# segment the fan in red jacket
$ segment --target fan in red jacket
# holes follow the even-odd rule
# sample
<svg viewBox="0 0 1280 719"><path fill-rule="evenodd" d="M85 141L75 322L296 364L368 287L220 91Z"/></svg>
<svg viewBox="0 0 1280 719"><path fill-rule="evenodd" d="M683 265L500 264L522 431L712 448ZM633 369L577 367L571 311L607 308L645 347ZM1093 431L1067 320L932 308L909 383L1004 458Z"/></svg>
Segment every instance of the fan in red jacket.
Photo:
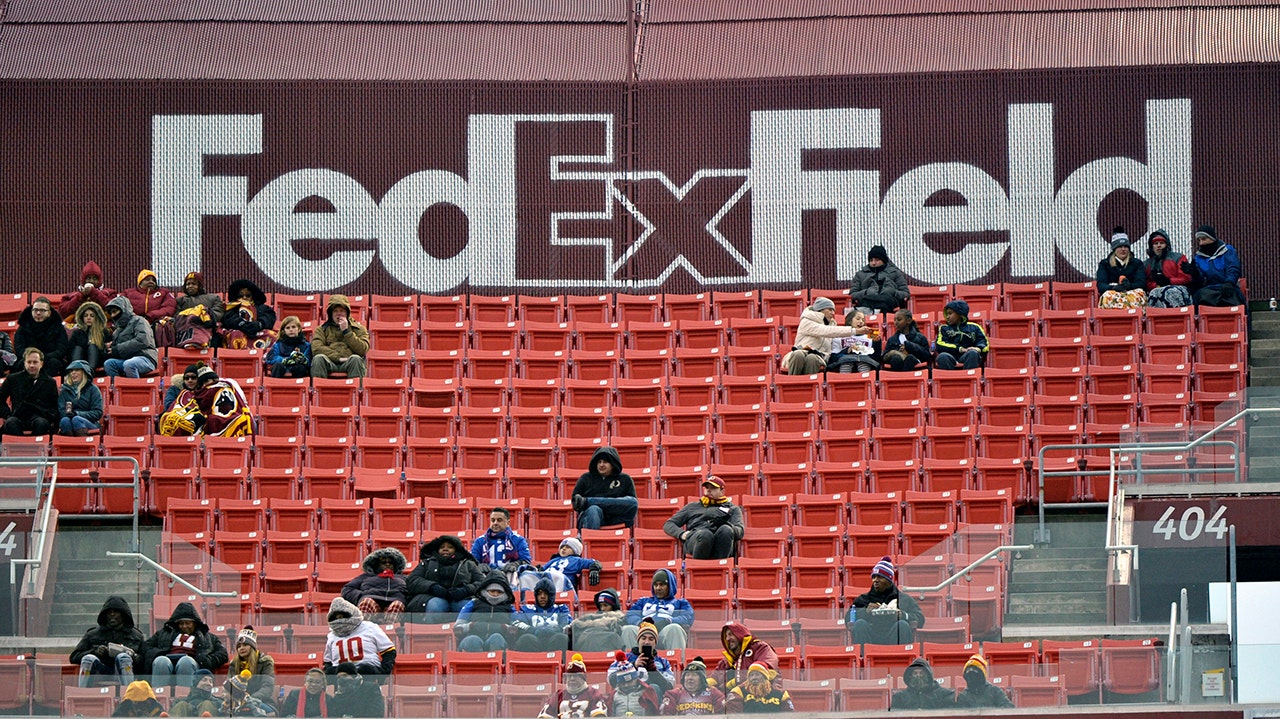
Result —
<svg viewBox="0 0 1280 719"><path fill-rule="evenodd" d="M725 691L731 690L734 686L746 680L746 676L751 665L759 662L775 672L778 668L779 661L776 653L769 644L752 636L746 626L737 622L727 622L721 630L722 644L724 648L723 657L717 666L717 670L726 672L724 687Z"/></svg>

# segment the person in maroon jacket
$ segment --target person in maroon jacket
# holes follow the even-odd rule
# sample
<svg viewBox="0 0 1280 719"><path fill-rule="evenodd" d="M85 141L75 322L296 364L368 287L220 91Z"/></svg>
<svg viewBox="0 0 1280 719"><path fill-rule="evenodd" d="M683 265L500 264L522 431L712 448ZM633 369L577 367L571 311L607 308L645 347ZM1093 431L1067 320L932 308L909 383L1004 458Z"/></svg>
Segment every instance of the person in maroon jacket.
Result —
<svg viewBox="0 0 1280 719"><path fill-rule="evenodd" d="M153 326L162 319L171 319L176 312L177 306L176 296L169 290L157 287L157 276L152 270L144 269L137 275L137 287L126 289L121 293L129 300L136 315L145 317Z"/></svg>
<svg viewBox="0 0 1280 719"><path fill-rule="evenodd" d="M76 289L62 296L58 309L61 318L69 318L74 317L76 311L83 302L92 301L105 308L111 299L115 297L118 293L114 290L104 286L102 269L95 261L91 260L84 265L81 273L80 284Z"/></svg>
<svg viewBox="0 0 1280 719"><path fill-rule="evenodd" d="M721 632L722 644L724 648L723 657L716 669L726 673L723 686L726 691L730 690L739 683L744 682L751 664L760 663L774 671L778 669L779 661L776 653L769 644L752 636L749 629L743 624L731 621L725 624Z"/></svg>

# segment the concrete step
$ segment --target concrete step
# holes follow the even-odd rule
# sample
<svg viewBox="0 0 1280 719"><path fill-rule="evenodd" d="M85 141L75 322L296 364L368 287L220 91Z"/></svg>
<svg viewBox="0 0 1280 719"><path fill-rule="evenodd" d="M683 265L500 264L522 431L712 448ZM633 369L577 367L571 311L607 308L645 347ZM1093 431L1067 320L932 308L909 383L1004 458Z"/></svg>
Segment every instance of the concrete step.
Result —
<svg viewBox="0 0 1280 719"><path fill-rule="evenodd" d="M1035 579L1020 578L1010 584L1010 594L1018 596L1057 592L1074 594L1096 590L1100 586L1104 586L1106 571L1097 572L1074 572L1070 573L1050 572L1038 573Z"/></svg>
<svg viewBox="0 0 1280 719"><path fill-rule="evenodd" d="M1022 581L1025 577L1033 581L1044 576L1061 576L1065 574L1104 572L1106 567L1106 559L1095 555L1088 558L1054 558L1050 557L1028 558L1015 562L1011 574L1013 581Z"/></svg>
<svg viewBox="0 0 1280 719"><path fill-rule="evenodd" d="M1252 482L1273 482L1280 478L1280 457L1273 456L1250 457L1249 466L1248 480Z"/></svg>
<svg viewBox="0 0 1280 719"><path fill-rule="evenodd" d="M1006 612L1004 616L1004 625L1064 625L1103 624L1107 621L1105 609L1100 611L1083 611L1060 613L1033 612L1029 613L1013 612Z"/></svg>
<svg viewBox="0 0 1280 719"><path fill-rule="evenodd" d="M1280 385L1280 367L1251 365L1250 374L1250 378L1251 388L1258 387L1275 386Z"/></svg>
<svg viewBox="0 0 1280 719"><path fill-rule="evenodd" d="M1250 365L1257 367L1273 367L1280 366L1280 338L1257 338L1256 334L1251 337L1250 346Z"/></svg>
<svg viewBox="0 0 1280 719"><path fill-rule="evenodd" d="M1010 611L1022 612L1035 611L1063 612L1076 610L1083 611L1105 610L1105 590L1096 590L1090 592L1067 594L1051 591L1019 594L1010 597L1008 607Z"/></svg>
<svg viewBox="0 0 1280 719"><path fill-rule="evenodd" d="M1261 339L1280 339L1280 312L1267 312L1253 313L1252 318L1252 325L1250 329L1250 341Z"/></svg>

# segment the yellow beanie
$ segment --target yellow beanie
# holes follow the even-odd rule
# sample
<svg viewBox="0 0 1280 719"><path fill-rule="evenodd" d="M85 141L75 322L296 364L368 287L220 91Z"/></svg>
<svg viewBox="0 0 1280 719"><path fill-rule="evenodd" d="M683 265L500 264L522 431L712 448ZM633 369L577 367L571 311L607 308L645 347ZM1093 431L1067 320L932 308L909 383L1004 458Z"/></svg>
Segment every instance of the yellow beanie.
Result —
<svg viewBox="0 0 1280 719"><path fill-rule="evenodd" d="M149 276L155 279L156 275L152 270L148 269L144 269L139 272L137 277L136 284L141 286L143 279Z"/></svg>
<svg viewBox="0 0 1280 719"><path fill-rule="evenodd" d="M980 670L985 678L989 678L989 666L987 661L981 654L973 654L968 660L963 667L963 671L967 671L971 667L976 667Z"/></svg>

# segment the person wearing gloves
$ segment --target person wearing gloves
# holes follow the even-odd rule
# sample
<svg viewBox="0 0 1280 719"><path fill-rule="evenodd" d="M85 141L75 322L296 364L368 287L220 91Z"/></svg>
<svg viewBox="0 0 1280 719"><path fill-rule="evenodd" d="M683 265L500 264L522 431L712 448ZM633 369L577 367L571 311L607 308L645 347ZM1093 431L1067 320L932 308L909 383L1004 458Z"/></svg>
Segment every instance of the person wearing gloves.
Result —
<svg viewBox="0 0 1280 719"><path fill-rule="evenodd" d="M408 561L399 550L390 546L372 551L362 562L362 573L348 582L341 590L341 596L358 607L366 615L385 613L397 615L404 611L408 600L407 581L403 573Z"/></svg>
<svg viewBox="0 0 1280 719"><path fill-rule="evenodd" d="M855 332L853 327L837 323L834 318L836 313L833 301L827 298L818 298L811 306L803 311L792 348L782 359L781 368L789 375L813 375L825 369L832 350L832 340L852 337Z"/></svg>
<svg viewBox="0 0 1280 719"><path fill-rule="evenodd" d="M396 647L381 627L365 619L363 613L355 605L339 596L332 600L327 617L329 628L323 659L323 667L328 675L336 674L338 665L353 661L359 674L379 677L393 673L397 652Z"/></svg>
<svg viewBox="0 0 1280 719"><path fill-rule="evenodd" d="M1194 235L1197 249L1190 262L1183 267L1194 276L1194 298L1195 304L1222 307L1248 304L1239 285L1242 274L1241 265L1236 249L1218 238L1214 227L1208 224L1199 226Z"/></svg>
<svg viewBox="0 0 1280 719"><path fill-rule="evenodd" d="M246 671L250 674L246 690L250 698L272 707L277 695L274 659L268 655L258 650L257 633L251 625L246 625L237 636L235 648L228 667L228 679L236 678Z"/></svg>
<svg viewBox="0 0 1280 719"><path fill-rule="evenodd" d="M571 493L574 509L578 514L578 529L599 529L605 526L621 525L633 528L638 508L635 485L631 477L624 472L619 454L613 447L601 447L594 452L589 463L588 470L579 477Z"/></svg>
<svg viewBox="0 0 1280 719"><path fill-rule="evenodd" d="M418 563L407 578L406 589L410 597L405 609L413 614L426 613L428 623L445 623L452 620L473 597L487 572L466 549L461 540L454 535L442 535L421 546Z"/></svg>
<svg viewBox="0 0 1280 719"><path fill-rule="evenodd" d="M963 667L963 676L966 687L956 698L956 706L963 708L1010 708L1014 706L1008 695L1000 688L989 683L989 666L987 660L980 654L973 654Z"/></svg>
<svg viewBox="0 0 1280 719"><path fill-rule="evenodd" d="M385 717L385 699L377 683L366 680L366 676L360 672L355 664L346 661L335 668L335 692L329 704L330 717Z"/></svg>
<svg viewBox="0 0 1280 719"><path fill-rule="evenodd" d="M370 347L368 330L350 317L350 301L344 294L334 294L329 297L326 310L326 320L314 332L311 345L313 358L311 368L311 377L326 378L333 372L345 372L348 378L364 377L366 373L365 357Z"/></svg>
<svg viewBox="0 0 1280 719"><path fill-rule="evenodd" d="M151 326L145 319L134 314L129 300L121 296L113 299L106 305L106 311L113 328L112 335L106 347L109 357L104 362L105 375L113 377L122 376L137 378L154 371L158 365L159 356Z"/></svg>
<svg viewBox="0 0 1280 719"><path fill-rule="evenodd" d="M562 673L563 686L552 694L538 715L538 719L585 719L589 717L609 716L612 702L609 694L589 684L586 664L582 653L574 653L566 663Z"/></svg>
<svg viewBox="0 0 1280 719"><path fill-rule="evenodd" d="M663 650L682 649L687 645L687 635L694 621L694 610L687 600L679 596L679 586L675 575L671 570L663 568L656 571L652 579L652 596L636 599L628 608L622 632L623 646L637 646L642 620L648 619L658 632L658 647Z"/></svg>
<svg viewBox="0 0 1280 719"><path fill-rule="evenodd" d="M608 669L608 678L610 685L614 690L612 701L612 716L656 716L661 714L661 704L660 693L648 681L648 674L646 670L631 663L623 652L619 651L615 653L615 660Z"/></svg>
<svg viewBox="0 0 1280 719"><path fill-rule="evenodd" d="M268 304L265 292L249 279L237 279L229 285L222 320L222 346L229 349L263 349L269 347L276 338L275 326L276 316L274 309Z"/></svg>
<svg viewBox="0 0 1280 719"><path fill-rule="evenodd" d="M518 651L536 652L562 651L568 647L568 636L564 630L574 621L568 606L556 603L556 590L550 578L542 578L537 582L533 592L534 602L521 606L518 619L528 625L529 629L525 630L516 638L513 648Z"/></svg>
<svg viewBox="0 0 1280 719"><path fill-rule="evenodd" d="M477 537L469 552L481 563L513 575L521 564L531 563L531 556L527 541L510 527L510 511L503 507L496 507L490 511L490 527L485 533Z"/></svg>
<svg viewBox="0 0 1280 719"><path fill-rule="evenodd" d="M59 434L66 436L87 436L90 432L99 430L104 406L100 390L91 380L92 372L87 362L75 359L68 367L67 375L58 394L57 405L61 413L59 429Z"/></svg>
<svg viewBox="0 0 1280 719"><path fill-rule="evenodd" d="M1096 274L1096 284L1100 294L1099 307L1104 308L1125 309L1146 306L1146 279L1144 266L1133 256L1130 240L1123 227L1116 227L1111 237L1109 254L1099 262Z"/></svg>
<svg viewBox="0 0 1280 719"><path fill-rule="evenodd" d="M953 692L942 687L936 681L930 665L926 659L921 657L914 660L904 671L904 681L906 688L894 693L891 699L890 711L942 709L948 709L956 707L956 700Z"/></svg>
<svg viewBox="0 0 1280 719"><path fill-rule="evenodd" d="M139 680L131 683L127 687L121 700L112 713L112 717L156 717L164 714L164 708L157 699L151 685L147 681Z"/></svg>
<svg viewBox="0 0 1280 719"><path fill-rule="evenodd" d="M725 672L724 688L727 690L746 680L746 673L752 664L760 663L773 670L777 670L779 663L777 654L768 643L752 636L746 626L737 622L727 622L721 631L722 645L724 649L722 659L716 668L718 672Z"/></svg>
<svg viewBox="0 0 1280 719"><path fill-rule="evenodd" d="M135 314L145 319L153 326L162 320L171 319L177 309L177 303L175 295L167 289L157 287L157 276L151 269L143 269L138 274L136 287L124 290L120 295L129 300Z"/></svg>
<svg viewBox="0 0 1280 719"><path fill-rule="evenodd" d="M737 542L745 533L745 523L741 507L735 505L725 493L725 482L715 475L710 475L702 483L703 496L697 501L691 502L679 510L664 523L663 529L666 534L682 542L688 559L725 559L735 556Z"/></svg>
<svg viewBox="0 0 1280 719"><path fill-rule="evenodd" d="M144 658L142 666L150 668L153 680L159 686L171 686L176 674L177 684L190 688L195 671L202 668L212 670L219 670L228 662L228 654L217 635L211 632L190 602L181 602L175 608L167 622L144 643Z"/></svg>
<svg viewBox="0 0 1280 719"><path fill-rule="evenodd" d="M127 686L135 680L134 665L142 659L146 638L135 625L131 609L126 599L114 595L107 598L97 616L97 625L87 630L69 656L70 664L79 666L78 687L83 688L92 686L99 678L110 677L121 685Z"/></svg>
<svg viewBox="0 0 1280 719"><path fill-rule="evenodd" d="M901 645L913 643L914 630L924 625L925 618L918 604L909 594L900 592L896 586L896 569L889 556L884 556L874 567L871 573L872 590L855 598L846 623L851 635L852 644Z"/></svg>
<svg viewBox="0 0 1280 719"><path fill-rule="evenodd" d="M858 307L863 307L876 312L892 312L905 307L909 299L909 289L905 277L899 268L891 262L884 247L877 244L869 250L867 264L854 275L849 295Z"/></svg>
<svg viewBox="0 0 1280 719"><path fill-rule="evenodd" d="M492 571L482 580L475 597L462 608L454 625L454 632L459 652L496 652L505 650L512 639L530 628L529 624L521 619L516 604L516 599L510 585L502 572Z"/></svg>
<svg viewBox="0 0 1280 719"><path fill-rule="evenodd" d="M276 716L276 708L274 703L262 701L252 694L249 687L255 677L248 669L243 669L237 674L233 674L223 683L227 693L220 709L220 715L228 717L257 717Z"/></svg>
<svg viewBox="0 0 1280 719"><path fill-rule="evenodd" d="M209 669L198 669L193 676L193 686L186 696L172 705L169 712L172 717L190 717L219 715L222 710L222 703L213 693L215 682L213 674Z"/></svg>
<svg viewBox="0 0 1280 719"><path fill-rule="evenodd" d="M530 566L522 567L517 580L521 589L533 589L543 577L550 579L557 592L582 589L581 574L585 570L588 574L588 585L593 586L599 585L602 566L598 561L580 556L583 551L583 542L575 537L566 537L560 543L557 554L537 569Z"/></svg>
<svg viewBox="0 0 1280 719"><path fill-rule="evenodd" d="M1192 300L1188 287L1193 281L1192 276L1182 268L1187 262L1185 256L1171 249L1169 237L1163 229L1157 229L1148 235L1148 259L1143 263L1147 282L1147 305L1152 307L1173 308L1192 305Z"/></svg>
<svg viewBox="0 0 1280 719"><path fill-rule="evenodd" d="M795 707L788 693L775 683L778 672L758 662L749 666L745 680L730 690L726 695L726 711L731 714L740 713L768 713L795 712Z"/></svg>
<svg viewBox="0 0 1280 719"><path fill-rule="evenodd" d="M597 611L584 614L575 619L569 628L572 648L581 652L612 651L626 646L621 634L625 621L625 614L622 610L618 592L615 588L606 588L596 593L593 598Z"/></svg>
<svg viewBox="0 0 1280 719"><path fill-rule="evenodd" d="M969 321L969 306L964 300L954 299L946 304L944 310L944 324L940 326L936 342L937 352L935 360L935 368L944 370L981 368L988 349L988 342L985 332L980 324Z"/></svg>
<svg viewBox="0 0 1280 719"><path fill-rule="evenodd" d="M3 421L3 434L12 436L20 435L27 431L34 435L48 435L58 421L59 410L57 404L58 390L55 382L44 370L43 354L38 348L30 347L24 351L23 370L9 374L0 385L0 417Z"/></svg>
<svg viewBox="0 0 1280 719"><path fill-rule="evenodd" d="M673 687L675 682L675 677L670 661L658 653L658 632L653 619L646 618L640 621L635 646L625 653L626 659L637 667L647 672L647 680L658 692L660 696Z"/></svg>
<svg viewBox="0 0 1280 719"><path fill-rule="evenodd" d="M104 307L118 294L115 290L105 287L103 283L104 274L100 266L95 262L90 260L83 266L80 277L80 284L72 291L62 296L58 307L59 315L63 318L73 317L80 305L86 302L94 302Z"/></svg>
<svg viewBox="0 0 1280 719"><path fill-rule="evenodd" d="M697 656L686 665L681 675L680 683L678 687L666 693L662 707L662 715L691 716L706 716L726 713L724 692L708 683L706 666L701 656Z"/></svg>
<svg viewBox="0 0 1280 719"><path fill-rule="evenodd" d="M281 324L280 335L272 345L264 362L272 378L295 377L309 377L312 358L310 341L303 334L301 321L297 316L291 315L284 318Z"/></svg>

